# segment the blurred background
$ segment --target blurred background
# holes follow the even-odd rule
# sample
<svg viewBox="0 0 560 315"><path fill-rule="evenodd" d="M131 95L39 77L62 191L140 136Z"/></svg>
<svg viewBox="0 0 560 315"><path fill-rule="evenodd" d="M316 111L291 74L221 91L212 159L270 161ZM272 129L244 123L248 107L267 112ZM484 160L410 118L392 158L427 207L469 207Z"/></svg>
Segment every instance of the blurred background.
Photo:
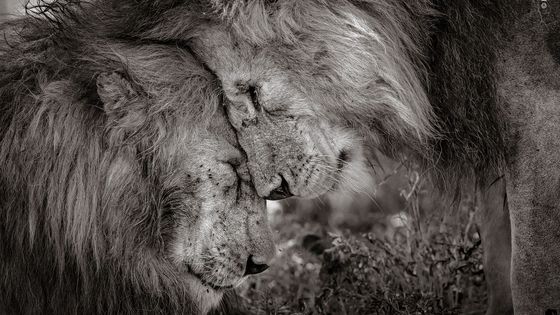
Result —
<svg viewBox="0 0 560 315"><path fill-rule="evenodd" d="M482 248L475 218L475 199L468 192L457 206L446 206L427 180L415 168L381 157L374 173L370 190L327 196L314 200L301 200L295 199L269 204L269 218L277 240L278 254L270 269L261 276L252 278L237 290L252 314L484 314L486 305L486 286L482 261ZM472 187L464 187L466 193Z"/></svg>
<svg viewBox="0 0 560 315"><path fill-rule="evenodd" d="M475 201L468 195L452 210L441 202L429 183L413 166L406 166L379 155L379 165L373 173L370 188L309 200L295 199L268 203L269 217L277 242L278 254L268 271L247 281L236 290L247 312L253 314L483 314L486 306L486 290L482 265L482 251L475 219ZM23 0L0 0L0 16L23 13Z"/></svg>

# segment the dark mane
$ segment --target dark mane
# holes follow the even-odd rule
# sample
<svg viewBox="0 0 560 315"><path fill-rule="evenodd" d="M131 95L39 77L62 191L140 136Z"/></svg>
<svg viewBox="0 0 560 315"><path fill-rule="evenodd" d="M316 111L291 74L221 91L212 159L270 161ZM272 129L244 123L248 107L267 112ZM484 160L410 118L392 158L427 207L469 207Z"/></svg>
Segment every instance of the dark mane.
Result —
<svg viewBox="0 0 560 315"><path fill-rule="evenodd" d="M191 286L171 263L163 259L162 226L172 226L162 212L168 193L159 187L157 168L144 166L152 164L157 142L165 137L167 121L179 109L196 124L210 118L220 101L211 76L186 52L178 50L175 43L144 43L135 35L159 20L177 1L56 1L28 7L28 16L0 23L0 169L0 312L10 314L52 313L109 314L149 314L198 313ZM117 125L109 125L106 111L96 92L96 77L99 73L117 71L143 88L139 93L143 101L131 108L138 111L134 121L120 118ZM122 55L127 49L137 51L131 60ZM191 104L185 109L170 108L167 104ZM135 63L146 67L130 68ZM123 117L128 113L114 112Z"/></svg>
<svg viewBox="0 0 560 315"><path fill-rule="evenodd" d="M386 1L350 0L335 4L325 3L326 8L323 18L328 19L333 11L350 3L373 18L370 27L381 38L387 38L398 64L409 59L414 65L407 70L414 72L424 91L409 92L419 94L404 101L404 105L412 107L420 134L410 131L410 124L377 117L369 104L364 104L363 108L353 108L361 119L371 124L364 127L382 135L381 150L393 157L409 159L411 154L432 174L435 182L440 188L453 192L462 179L486 178L490 174L500 173L503 162L504 143L499 100L496 94L497 71L495 67L498 50L514 14L514 9L519 6L518 1L490 0L475 1L413 0ZM305 27L295 23L305 24L308 19L304 10L294 10L288 5L284 9L277 1L213 0L214 6L238 33L252 43L265 42L274 36L287 42L293 41ZM412 80L391 69L394 73L384 73L396 81ZM374 51L376 47L370 47L372 55L383 58L383 52ZM272 13L281 12L277 17ZM418 101L427 97L427 101Z"/></svg>
<svg viewBox="0 0 560 315"><path fill-rule="evenodd" d="M510 1L460 1L424 0L404 1L398 3L409 14L409 18L393 17L403 22L402 26L413 42L407 42L408 54L416 65L418 76L423 82L434 115L432 123L435 129L435 136L428 143L416 145L413 139L402 139L399 148L405 147L405 158L412 154L432 178L435 185L448 194L457 196L464 183L472 180L493 181L502 171L504 155L503 121L496 89L497 76L496 65L497 52L506 35L510 19L516 4ZM399 156L402 152L395 152L391 142L383 150L393 156ZM372 10L360 1L354 1L367 11Z"/></svg>
<svg viewBox="0 0 560 315"><path fill-rule="evenodd" d="M508 18L512 16L512 1L434 1L432 6L439 13L425 24L430 39L424 47L428 74L427 89L429 98L435 113L441 138L432 143L434 156L430 157L437 171L436 180L451 188L465 176L473 176L491 181L497 177L503 165L504 140L502 134L504 127L496 90L498 72L496 68L497 52L507 29Z"/></svg>
<svg viewBox="0 0 560 315"><path fill-rule="evenodd" d="M383 150L394 156L394 148L408 146L426 168L432 170L436 181L445 189L462 177L486 173L490 170L499 170L502 166L504 142L502 138L499 108L495 88L497 72L494 68L497 50L502 39L515 4L510 1L469 1L453 2L438 0L399 1L391 5L400 9L386 12L375 2L353 0L352 3L371 14L380 15L398 11L402 16L394 16L407 38L403 40L410 58L417 66L418 76L423 83L435 116L432 122L436 132L433 141L417 143L412 139L397 147L394 143L408 140L391 139ZM53 4L35 7L33 16L41 22L48 20L51 28L44 32L53 33L66 45L71 42L63 38L89 40L84 34L89 28L96 39L100 37L138 41L157 38L167 43L182 44L188 49L189 36L195 36L197 26L206 21L225 19L250 14L243 11L248 4L246 0L226 1L191 1L187 2L176 0L138 1L133 5L126 1L107 0L94 2L75 1L57 1ZM249 24L242 27L251 28L256 35L267 24L251 24L251 20L239 17L241 23ZM265 10L274 10L277 4L273 1L263 1ZM288 32L281 36L290 37L295 30L279 28L275 31ZM85 15L81 14L85 9L98 13ZM63 16L62 21L51 16ZM74 23L68 28L66 23ZM37 34L37 26L32 34Z"/></svg>

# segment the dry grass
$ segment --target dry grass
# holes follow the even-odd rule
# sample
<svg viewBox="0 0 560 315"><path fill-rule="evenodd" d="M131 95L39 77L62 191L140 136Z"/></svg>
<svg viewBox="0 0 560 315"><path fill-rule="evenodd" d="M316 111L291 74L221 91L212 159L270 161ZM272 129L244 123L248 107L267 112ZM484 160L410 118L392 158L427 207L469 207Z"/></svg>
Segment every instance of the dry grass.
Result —
<svg viewBox="0 0 560 315"><path fill-rule="evenodd" d="M251 279L237 290L250 314L479 314L484 313L486 291L482 266L482 250L473 219L474 207L470 200L465 200L456 212L442 211L420 211L417 187L412 182L404 193L407 197L408 221L402 228L365 233L361 233L348 229L334 229L314 218L321 217L321 207L316 207L320 215L287 210L273 218L272 223L277 232L280 254L267 272Z"/></svg>

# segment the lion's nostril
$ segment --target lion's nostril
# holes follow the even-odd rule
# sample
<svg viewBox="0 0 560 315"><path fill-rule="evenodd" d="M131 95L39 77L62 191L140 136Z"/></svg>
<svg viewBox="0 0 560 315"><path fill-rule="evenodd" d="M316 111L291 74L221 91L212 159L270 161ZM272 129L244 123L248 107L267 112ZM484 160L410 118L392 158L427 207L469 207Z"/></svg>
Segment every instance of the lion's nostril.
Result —
<svg viewBox="0 0 560 315"><path fill-rule="evenodd" d="M289 185L283 176L280 173L281 182L280 186L270 192L269 196L265 197L265 199L270 200L279 200L288 198L293 196L293 195L290 191Z"/></svg>
<svg viewBox="0 0 560 315"><path fill-rule="evenodd" d="M261 273L262 272L268 269L270 267L266 264L262 264L256 263L253 259L253 255L250 255L248 258L245 270L244 276Z"/></svg>

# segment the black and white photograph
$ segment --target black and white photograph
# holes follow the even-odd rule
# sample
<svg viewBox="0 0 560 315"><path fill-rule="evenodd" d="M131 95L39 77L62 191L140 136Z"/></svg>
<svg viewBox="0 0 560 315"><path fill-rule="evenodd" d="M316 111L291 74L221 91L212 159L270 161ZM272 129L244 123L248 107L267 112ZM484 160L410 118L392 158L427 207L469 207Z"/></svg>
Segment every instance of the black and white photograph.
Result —
<svg viewBox="0 0 560 315"><path fill-rule="evenodd" d="M209 315L560 315L560 0L0 0L0 315L84 314Z"/></svg>

